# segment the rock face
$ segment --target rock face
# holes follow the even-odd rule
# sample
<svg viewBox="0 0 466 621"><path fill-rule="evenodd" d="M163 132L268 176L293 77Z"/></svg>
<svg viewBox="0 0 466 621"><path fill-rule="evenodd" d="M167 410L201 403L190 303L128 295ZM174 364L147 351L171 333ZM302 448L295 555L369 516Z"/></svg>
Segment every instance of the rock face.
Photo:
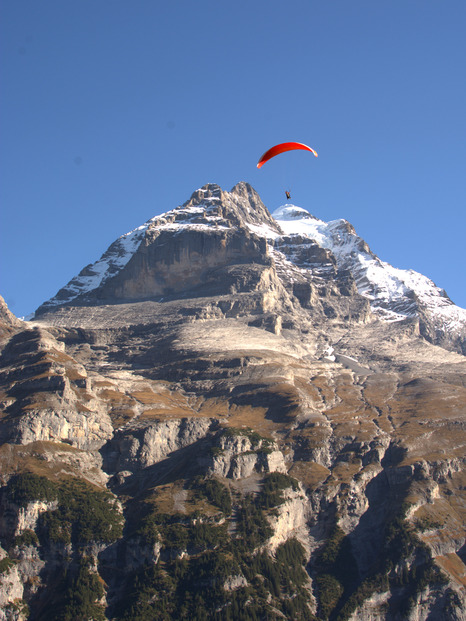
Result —
<svg viewBox="0 0 466 621"><path fill-rule="evenodd" d="M67 302L94 300L104 301L143 300L171 296L188 291L197 296L203 292L208 295L227 293L232 289L249 291L253 287L267 288L270 284L267 278L261 280L261 275L271 263L265 238L251 233L247 227L265 223L278 233L278 227L253 189L246 184L238 184L230 194L222 191L218 186L211 184L195 192L183 206L156 218L116 241L97 263L87 267L51 300L40 307L39 313Z"/></svg>
<svg viewBox="0 0 466 621"><path fill-rule="evenodd" d="M2 296L0 296L0 339L5 340L16 331L14 330L22 327L23 322L15 317L9 310L7 305L4 300Z"/></svg>
<svg viewBox="0 0 466 621"><path fill-rule="evenodd" d="M184 205L153 219L114 242L100 260L85 269L37 311L33 322L20 322L0 304L0 592L0 618L33 620L73 618L126 620L200 618L215 619L448 620L466 619L465 405L466 401L465 311L453 305L447 295L420 274L395 269L380 261L346 221L324 223L296 206L286 205L271 216L252 187L242 182L227 193L212 183L196 191Z"/></svg>

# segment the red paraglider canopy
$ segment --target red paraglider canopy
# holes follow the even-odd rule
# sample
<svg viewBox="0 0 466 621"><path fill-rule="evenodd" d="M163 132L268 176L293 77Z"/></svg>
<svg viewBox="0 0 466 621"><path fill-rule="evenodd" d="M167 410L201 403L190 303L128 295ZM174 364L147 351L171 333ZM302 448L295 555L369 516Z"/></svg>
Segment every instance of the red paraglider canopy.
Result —
<svg viewBox="0 0 466 621"><path fill-rule="evenodd" d="M272 147L264 153L257 164L257 168L261 168L265 162L277 155L290 150L306 150L312 152L316 158L318 155L316 151L310 147L302 143L294 142L284 142L286 143L281 143Z"/></svg>

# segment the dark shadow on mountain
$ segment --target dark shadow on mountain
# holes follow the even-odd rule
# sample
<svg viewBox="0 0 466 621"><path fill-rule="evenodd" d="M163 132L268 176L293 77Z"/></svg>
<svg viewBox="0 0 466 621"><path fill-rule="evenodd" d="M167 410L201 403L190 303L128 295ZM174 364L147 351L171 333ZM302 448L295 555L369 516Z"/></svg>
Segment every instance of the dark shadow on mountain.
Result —
<svg viewBox="0 0 466 621"><path fill-rule="evenodd" d="M409 476L404 476L403 469L390 468L382 471L368 483L365 492L368 501L369 507L361 517L358 524L350 536L355 556L358 560L359 569L362 580L376 570L381 551L384 544L386 523L400 512L409 486Z"/></svg>
<svg viewBox="0 0 466 621"><path fill-rule="evenodd" d="M457 554L466 565L466 542L457 552Z"/></svg>
<svg viewBox="0 0 466 621"><path fill-rule="evenodd" d="M255 384L238 386L231 391L229 397L229 402L238 406L246 406L266 408L265 418L269 419L276 423L285 422L291 420L293 414L300 405L300 398L298 393L293 385L284 383L282 384Z"/></svg>
<svg viewBox="0 0 466 621"><path fill-rule="evenodd" d="M109 481L108 485L113 492L118 495L128 495L140 499L149 490L157 486L170 483L186 477L186 471L193 477L203 473L205 469L202 458L208 451L211 445L211 439L207 437L199 440L190 445L170 453L166 458L155 464L135 471L126 477L116 472ZM100 451L103 458L103 470L111 475L115 460L115 456L112 451L111 443L107 443Z"/></svg>

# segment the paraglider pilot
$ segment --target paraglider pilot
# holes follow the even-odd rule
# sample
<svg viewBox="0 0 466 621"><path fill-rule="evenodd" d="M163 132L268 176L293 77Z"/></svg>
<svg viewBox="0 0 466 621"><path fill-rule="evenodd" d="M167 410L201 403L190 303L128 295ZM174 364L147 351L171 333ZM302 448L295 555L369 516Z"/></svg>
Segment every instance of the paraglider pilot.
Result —
<svg viewBox="0 0 466 621"><path fill-rule="evenodd" d="M289 191L285 191L286 195L286 198L289 200L291 196Z"/></svg>

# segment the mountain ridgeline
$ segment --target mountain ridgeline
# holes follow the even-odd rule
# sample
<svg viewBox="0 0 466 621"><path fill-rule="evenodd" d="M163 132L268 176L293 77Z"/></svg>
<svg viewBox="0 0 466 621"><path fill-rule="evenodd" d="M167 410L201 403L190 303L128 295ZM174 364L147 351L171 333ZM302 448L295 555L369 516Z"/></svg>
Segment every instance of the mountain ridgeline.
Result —
<svg viewBox="0 0 466 621"><path fill-rule="evenodd" d="M466 485L465 464L466 357L466 311L454 305L443 290L415 271L396 269L379 259L345 219L325 223L298 206L286 204L271 215L253 188L242 181L227 193L213 183L198 189L185 204L152 219L114 242L99 260L87 266L52 298L41 305L30 322L17 320L2 303L0 311L0 621L204 619L220 620L441 621L466 620Z"/></svg>

